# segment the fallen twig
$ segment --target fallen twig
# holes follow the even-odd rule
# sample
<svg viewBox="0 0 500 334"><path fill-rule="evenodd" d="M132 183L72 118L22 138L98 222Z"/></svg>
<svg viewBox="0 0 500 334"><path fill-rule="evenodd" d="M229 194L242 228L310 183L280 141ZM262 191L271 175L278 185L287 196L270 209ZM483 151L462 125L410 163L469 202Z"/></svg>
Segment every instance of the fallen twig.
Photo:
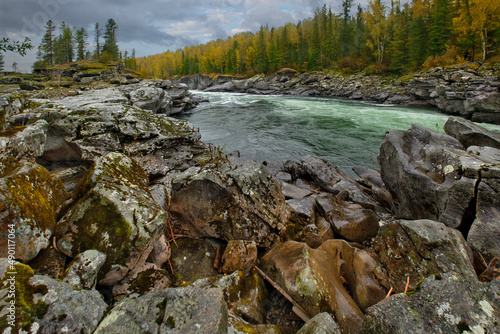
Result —
<svg viewBox="0 0 500 334"><path fill-rule="evenodd" d="M410 277L408 275L407 280L407 282L404 293L407 293L409 288L410 281Z"/></svg>
<svg viewBox="0 0 500 334"><path fill-rule="evenodd" d="M254 266L255 270L265 279L279 292L288 300L293 304L293 306L292 311L298 316L305 322L309 321L310 319L305 310L287 293L275 282L269 277L260 269L256 266Z"/></svg>
<svg viewBox="0 0 500 334"><path fill-rule="evenodd" d="M387 298L391 295L393 291L393 287L392 286L385 298Z"/></svg>
<svg viewBox="0 0 500 334"><path fill-rule="evenodd" d="M478 279L483 282L489 282L500 277L500 270L496 268L496 265L500 258L496 257L494 257L487 266L486 270L480 275L479 275Z"/></svg>

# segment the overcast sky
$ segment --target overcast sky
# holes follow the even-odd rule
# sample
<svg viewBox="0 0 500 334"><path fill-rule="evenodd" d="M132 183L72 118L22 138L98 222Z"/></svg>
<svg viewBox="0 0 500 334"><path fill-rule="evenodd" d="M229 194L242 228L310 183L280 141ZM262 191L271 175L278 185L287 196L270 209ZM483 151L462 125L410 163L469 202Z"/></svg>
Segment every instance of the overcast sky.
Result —
<svg viewBox="0 0 500 334"><path fill-rule="evenodd" d="M224 39L239 32L246 31L256 32L262 24L277 27L287 22L295 23L312 15L314 10L325 3L338 13L341 8L341 0L328 1L314 0L274 0L270 1L260 0L0 0L0 38L7 37L14 40L24 40L24 36L31 38L34 47L24 58L10 52L4 53L5 70L12 70L12 63L17 61L19 70L30 72L41 38L45 31L44 24L50 19L58 26L63 21L73 27L84 28L89 32L88 49L93 49L94 26L97 21L103 29L108 18L113 18L118 24L117 36L120 50L130 52L135 47L137 57L159 53L201 43L220 38ZM354 1L352 12L356 11L357 2Z"/></svg>

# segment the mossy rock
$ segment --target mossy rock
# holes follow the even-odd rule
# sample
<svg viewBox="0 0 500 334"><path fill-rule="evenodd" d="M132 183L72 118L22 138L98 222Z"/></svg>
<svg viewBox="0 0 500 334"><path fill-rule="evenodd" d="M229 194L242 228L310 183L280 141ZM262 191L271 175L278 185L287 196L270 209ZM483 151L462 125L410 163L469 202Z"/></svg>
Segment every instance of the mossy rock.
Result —
<svg viewBox="0 0 500 334"><path fill-rule="evenodd" d="M39 287L35 288L30 282L30 278L34 276L33 270L27 265L17 263L10 266L4 276L0 283L0 288L9 293L2 294L1 300L3 309L1 313L8 313L0 317L0 332L4 333L4 330L11 326L13 333L19 333L23 330L30 332L31 327L37 319L43 317L47 311L48 305L44 302L39 300L35 303L34 293L45 293L43 287ZM11 304L14 300L15 310L15 316L11 318L8 308ZM12 291L11 286L16 288L13 299L11 293ZM15 282L13 286L11 282Z"/></svg>
<svg viewBox="0 0 500 334"><path fill-rule="evenodd" d="M44 167L34 164L27 164L16 172L0 180L0 207L4 210L5 214L2 224L0 242L0 256L7 257L8 243L8 227L15 230L16 252L16 258L25 262L29 261L35 257L40 250L47 247L56 225L56 213L60 205L67 197L63 183L59 179L54 179Z"/></svg>
<svg viewBox="0 0 500 334"><path fill-rule="evenodd" d="M93 168L89 170L79 183L75 191L74 203L59 222L57 236L59 249L65 254L73 257L85 250L94 249L106 254L107 258L97 279L102 281L108 273L114 277L104 280L111 286L124 277L127 271L143 264L166 223L168 214L156 204L149 191L147 177L142 170L131 158L119 153L111 153L98 160ZM119 275L112 271L117 266L124 269Z"/></svg>

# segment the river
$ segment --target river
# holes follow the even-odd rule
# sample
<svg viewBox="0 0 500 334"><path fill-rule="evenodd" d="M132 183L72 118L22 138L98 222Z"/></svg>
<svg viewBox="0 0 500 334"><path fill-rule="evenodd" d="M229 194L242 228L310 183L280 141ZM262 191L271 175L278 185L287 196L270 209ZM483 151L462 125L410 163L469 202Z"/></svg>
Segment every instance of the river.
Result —
<svg viewBox="0 0 500 334"><path fill-rule="evenodd" d="M208 98L210 102L201 104L196 108L178 117L187 120L200 130L202 140L223 147L226 153L237 150L244 156L260 161L271 160L277 161L298 160L305 155L311 154L331 161L349 175L354 176L351 167L358 165L377 169L376 159L386 130L393 129L408 129L413 122L433 130L443 131L443 126L449 116L427 109L387 105L324 97L265 96L229 93L212 93L193 91L194 94ZM500 129L497 125L485 125L490 129Z"/></svg>

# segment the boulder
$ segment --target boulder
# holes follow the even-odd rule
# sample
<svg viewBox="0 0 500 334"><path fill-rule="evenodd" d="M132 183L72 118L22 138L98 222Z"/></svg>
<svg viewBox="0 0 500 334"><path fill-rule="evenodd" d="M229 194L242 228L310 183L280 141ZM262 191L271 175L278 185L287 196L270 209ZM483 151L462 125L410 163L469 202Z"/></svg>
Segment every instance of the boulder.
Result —
<svg viewBox="0 0 500 334"><path fill-rule="evenodd" d="M222 159L220 168L211 169L196 167L192 167L172 180L172 194L170 210L174 218L174 223L181 226L190 237L214 237L226 240L246 240L255 241L258 246L267 247L284 232L284 224L287 220L289 212L278 183L261 164L254 162L226 165Z"/></svg>
<svg viewBox="0 0 500 334"><path fill-rule="evenodd" d="M316 249L312 249L303 243L292 241L274 245L263 257L261 261L261 268L266 273L296 301L309 315L313 316L321 312L329 312L333 315L344 333L358 333L361 328L363 320L363 313L360 307L349 294L344 286L344 279L357 300L365 307L371 306L385 296L385 290L380 284L374 273L377 263L365 252L356 250L343 241L339 240L328 240Z"/></svg>
<svg viewBox="0 0 500 334"><path fill-rule="evenodd" d="M40 120L29 126L20 126L12 127L0 133L0 178L11 173L17 168L21 167L26 162L35 162L35 158L42 155L46 138L46 132L49 124L44 120Z"/></svg>
<svg viewBox="0 0 500 334"><path fill-rule="evenodd" d="M362 187L353 179L340 170L333 163L311 156L302 157L299 172L299 176L307 180L312 180L317 185L326 191L336 195L342 191L347 191L349 195L349 200L362 206L369 209L374 209L378 207L378 204L370 197L364 193Z"/></svg>
<svg viewBox="0 0 500 334"><path fill-rule="evenodd" d="M40 250L47 248L56 226L56 216L60 206L67 196L61 181L54 179L46 169L34 163L27 163L11 174L0 179L0 219L3 223L0 227L0 257L7 257L10 250L15 248L14 257L24 262L28 262L37 256Z"/></svg>
<svg viewBox="0 0 500 334"><path fill-rule="evenodd" d="M496 132L490 131L472 122L462 118L450 117L444 125L444 129L447 134L455 138L463 144L465 148L472 146L487 146L500 149L500 134Z"/></svg>
<svg viewBox="0 0 500 334"><path fill-rule="evenodd" d="M61 279L64 273L66 265L66 256L52 247L48 247L40 251L38 255L34 259L29 262L29 266L33 269L35 274L47 276L56 279Z"/></svg>
<svg viewBox="0 0 500 334"><path fill-rule="evenodd" d="M424 278L432 274L453 273L472 280L477 279L472 263L472 253L463 236L459 231L448 227L441 223L429 220L402 221L390 222L382 227L373 242L373 249L378 254L379 260L386 269L389 277L390 283L396 293L405 291L407 281L409 277L409 289L415 289L418 283Z"/></svg>
<svg viewBox="0 0 500 334"><path fill-rule="evenodd" d="M129 94L132 105L145 110L149 110L156 114L159 110L161 104L166 93L160 88L149 86L145 87L140 87L139 89L131 91Z"/></svg>
<svg viewBox="0 0 500 334"><path fill-rule="evenodd" d="M500 315L500 303L498 297L500 293L500 280L495 280L489 283L482 283L474 279L470 279L454 274L432 275L423 281L416 290L406 294L400 293L385 299L367 310L362 333L413 333L417 332L428 333L494 333L498 331Z"/></svg>
<svg viewBox="0 0 500 334"><path fill-rule="evenodd" d="M75 191L73 203L58 223L57 243L59 250L69 256L73 257L86 250L95 249L107 255L106 261L98 276L99 284L106 285L113 285L123 278L127 272L144 263L148 257L153 247L162 234L169 215L157 205L149 192L147 177L138 165L131 158L119 153L111 153L95 161L95 165L84 177Z"/></svg>
<svg viewBox="0 0 500 334"><path fill-rule="evenodd" d="M106 259L106 255L96 250L86 250L78 255L69 265L67 270L64 275L63 281L72 285L80 289L84 289L91 290L95 288L99 271L104 264Z"/></svg>
<svg viewBox="0 0 500 334"><path fill-rule="evenodd" d="M33 271L29 266L21 264L10 265L6 259L1 259L0 264L0 277L2 289L0 293L0 313L6 318L10 313L8 309L11 300L15 301L15 316L12 320L14 327L7 327L7 323L2 321L0 329L3 333L7 333L10 328L12 332L19 333L23 332L34 333L58 333L67 332L92 333L95 329L105 314L107 306L96 290L80 290L69 284L44 276L34 275ZM11 280L15 281L16 289L15 299L11 299L7 291Z"/></svg>
<svg viewBox="0 0 500 334"><path fill-rule="evenodd" d="M262 324L266 323L266 314L269 307L268 295L268 291L263 279L256 271L252 271L246 274L242 271L236 271L231 274L221 277L207 278L198 280L193 283L193 286L204 289L211 288L220 288L223 292L224 298L231 313L241 318L254 324Z"/></svg>
<svg viewBox="0 0 500 334"><path fill-rule="evenodd" d="M222 257L222 272L227 273L231 273L237 270L240 270L246 273L248 273L253 267L256 264L258 252L256 243L252 241L236 240L230 240L227 245Z"/></svg>
<svg viewBox="0 0 500 334"><path fill-rule="evenodd" d="M227 327L228 313L221 289L208 289L204 290L193 287L184 288L168 288L160 291L149 293L143 296L135 298L125 298L109 312L99 325L94 334L150 333L227 333Z"/></svg>
<svg viewBox="0 0 500 334"><path fill-rule="evenodd" d="M170 286L170 280L167 271L162 269L151 263L145 263L144 265L135 268L126 275L120 282L113 286L112 293L115 300L131 295L138 296L136 295L141 295L162 290Z"/></svg>
<svg viewBox="0 0 500 334"><path fill-rule="evenodd" d="M309 320L296 334L342 334L337 324L330 314L326 312L318 314Z"/></svg>
<svg viewBox="0 0 500 334"><path fill-rule="evenodd" d="M329 194L316 197L317 208L322 215L331 224L333 231L347 240L361 243L376 236L379 226L378 218L372 210L365 209L360 205L343 201L337 197Z"/></svg>

